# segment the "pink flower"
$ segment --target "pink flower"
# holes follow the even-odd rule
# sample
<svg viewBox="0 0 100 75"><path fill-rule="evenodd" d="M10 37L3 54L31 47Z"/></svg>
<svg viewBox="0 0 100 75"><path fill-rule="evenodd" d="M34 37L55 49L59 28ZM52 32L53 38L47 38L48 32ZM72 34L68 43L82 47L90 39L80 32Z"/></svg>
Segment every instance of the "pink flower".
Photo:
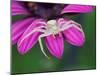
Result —
<svg viewBox="0 0 100 75"><path fill-rule="evenodd" d="M57 9L52 9L52 11L49 10L52 7L46 8L45 6L44 8L38 6L40 6L44 4L40 4L36 3L34 7L36 9L32 9L30 10L35 10L34 13L36 15L40 16L39 18L35 17L29 17L22 20L16 21L18 22L13 23L12 28L12 40L13 44L15 44L17 43L18 52L21 54L23 54L27 53L39 40L40 48L45 56L48 57L44 51L41 38L44 38L45 43L50 53L54 56L60 59L62 57L64 49L64 40L65 40L70 44L74 45L75 46L83 46L83 45L85 41L85 35L81 26L81 25L73 21L66 18L55 18L56 16L60 16L60 14L69 13L84 13L91 12L93 7L91 6L69 4L71 5L63 5L63 10L61 6L59 5L53 5L53 6L58 8L58 7L62 9L62 11ZM14 1L12 4L12 15L20 15L18 14L30 15L30 12L26 10L23 4L17 3L19 2ZM55 15L51 12L55 10L56 10L55 12L56 14ZM49 11L50 13L51 11L50 15L49 13L45 14L43 14ZM45 11L45 8L47 9ZM35 12L36 11L38 12ZM54 17L51 17L52 16ZM48 11L47 10L48 9Z"/></svg>

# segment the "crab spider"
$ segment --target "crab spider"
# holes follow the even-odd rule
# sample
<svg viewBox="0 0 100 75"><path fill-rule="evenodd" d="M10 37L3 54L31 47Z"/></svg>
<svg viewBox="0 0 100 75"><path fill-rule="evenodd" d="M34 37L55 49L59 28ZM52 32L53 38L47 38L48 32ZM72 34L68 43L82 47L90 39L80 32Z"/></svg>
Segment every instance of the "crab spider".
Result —
<svg viewBox="0 0 100 75"><path fill-rule="evenodd" d="M21 41L19 45L19 47L21 43L27 38L31 35L35 33L33 32L40 32L41 33L39 37L38 36L38 40L40 47L41 50L46 57L49 58L46 54L43 47L41 38L51 35L53 35L55 39L55 35L58 34L60 35L61 32L70 28L73 27L77 29L81 32L82 32L83 36L84 34L84 33L82 29L81 25L71 20L65 21L67 20L61 19L57 20L59 21L53 20L49 20L47 23L43 22L38 22L35 24L42 24L42 25L35 28L33 28L33 30L25 36L24 37ZM34 23L33 21L32 25Z"/></svg>

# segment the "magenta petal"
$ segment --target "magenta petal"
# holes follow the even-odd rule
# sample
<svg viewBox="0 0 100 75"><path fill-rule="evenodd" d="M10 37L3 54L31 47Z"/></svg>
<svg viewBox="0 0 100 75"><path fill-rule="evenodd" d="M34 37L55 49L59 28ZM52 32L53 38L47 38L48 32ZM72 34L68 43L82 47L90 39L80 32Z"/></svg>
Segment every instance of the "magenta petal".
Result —
<svg viewBox="0 0 100 75"><path fill-rule="evenodd" d="M77 29L73 27L72 27L68 29L63 32L65 38L67 42L75 46L83 46L83 45L85 41L85 37L83 33Z"/></svg>
<svg viewBox="0 0 100 75"><path fill-rule="evenodd" d="M12 26L12 43L15 44L23 33L32 22L34 19L32 18L27 18L29 19L25 19L15 22Z"/></svg>
<svg viewBox="0 0 100 75"><path fill-rule="evenodd" d="M84 13L91 12L93 10L93 6L87 5L81 5L71 4L67 6L64 6L66 7L62 10L61 14L68 13Z"/></svg>
<svg viewBox="0 0 100 75"><path fill-rule="evenodd" d="M19 2L15 1L12 1L12 7L11 5L12 9L11 7L12 11L12 15L22 15L23 14L24 15L29 14L27 10L23 7L22 6Z"/></svg>
<svg viewBox="0 0 100 75"><path fill-rule="evenodd" d="M26 38L25 37L27 36L27 34L28 34L32 32L32 30L34 30L36 27L43 25L43 24L41 24L40 23L38 24L38 22L40 22L40 20L37 20L37 21L33 21L33 23L26 30L18 41L17 45L18 45L18 50L20 54L24 54L27 53L36 43L38 41L38 38L40 34L40 32L35 32ZM37 23L37 24L36 23ZM25 39L24 38L25 38ZM23 40L24 39L24 40Z"/></svg>
<svg viewBox="0 0 100 75"><path fill-rule="evenodd" d="M45 42L48 49L51 54L56 57L60 59L62 56L64 49L64 44L62 35L58 36L58 34L55 38L53 35L49 35L51 36L47 36L45 39Z"/></svg>

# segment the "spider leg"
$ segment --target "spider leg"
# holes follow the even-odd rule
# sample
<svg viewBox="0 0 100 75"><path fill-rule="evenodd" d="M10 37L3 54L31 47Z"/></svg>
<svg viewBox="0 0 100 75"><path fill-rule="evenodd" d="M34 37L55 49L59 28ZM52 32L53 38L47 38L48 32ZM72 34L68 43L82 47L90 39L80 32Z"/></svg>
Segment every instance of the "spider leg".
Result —
<svg viewBox="0 0 100 75"><path fill-rule="evenodd" d="M78 23L72 20L71 20L66 23L68 24L74 24L80 27L81 28L83 27Z"/></svg>
<svg viewBox="0 0 100 75"><path fill-rule="evenodd" d="M72 27L74 25L65 25L59 30L62 31L66 30Z"/></svg>
<svg viewBox="0 0 100 75"><path fill-rule="evenodd" d="M40 48L43 54L49 59L51 58L49 57L48 57L44 50L41 38L49 35L45 34L41 34L39 37L38 41L39 41Z"/></svg>
<svg viewBox="0 0 100 75"><path fill-rule="evenodd" d="M83 31L81 27L80 29L77 25L73 24L69 24L71 25L66 25L61 28L60 31L63 31L68 29L72 27L74 27L80 31L81 33L82 31L82 33L85 37L85 35Z"/></svg>
<svg viewBox="0 0 100 75"><path fill-rule="evenodd" d="M78 30L82 32L82 33L85 38L85 35L82 28L80 28L75 25L72 26L78 29Z"/></svg>
<svg viewBox="0 0 100 75"><path fill-rule="evenodd" d="M69 28L73 26L76 28L81 31L82 29L81 25L79 23L75 22L73 20L71 20L62 25L61 29L64 30ZM79 27L76 26L79 26ZM80 27L80 28L79 28Z"/></svg>
<svg viewBox="0 0 100 75"><path fill-rule="evenodd" d="M45 30L43 29L38 29L41 27L38 27L34 29L29 33L25 36L23 38L20 42L19 45L20 47L20 45L24 40L30 36L35 32L45 32Z"/></svg>
<svg viewBox="0 0 100 75"><path fill-rule="evenodd" d="M36 24L40 24L47 25L45 22L39 22Z"/></svg>

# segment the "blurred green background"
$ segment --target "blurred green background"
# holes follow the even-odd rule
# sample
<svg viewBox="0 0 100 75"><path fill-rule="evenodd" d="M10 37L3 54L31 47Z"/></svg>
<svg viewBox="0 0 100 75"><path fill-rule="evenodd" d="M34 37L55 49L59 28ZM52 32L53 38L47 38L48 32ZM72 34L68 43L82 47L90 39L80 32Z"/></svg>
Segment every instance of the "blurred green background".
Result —
<svg viewBox="0 0 100 75"><path fill-rule="evenodd" d="M89 13L74 15L72 16L71 19L81 24L83 28L86 38L86 41L83 47L79 48L81 47L76 47L69 44L65 41L64 46L65 44L64 49L64 53L62 59L60 59L60 60L56 58L51 56L48 51L45 45L44 43L44 46L47 53L51 58L52 59L47 59L43 54L41 51L38 43L26 54L25 55L21 55L18 53L16 45L12 45L12 48L11 53L12 51L11 59L12 57L11 62L11 69L12 73L31 73L44 72L61 71L77 70L94 69L96 68L96 10L94 9L95 10L91 13ZM18 18L18 20L22 18L22 16L13 16L12 19L12 21L16 21Z"/></svg>

